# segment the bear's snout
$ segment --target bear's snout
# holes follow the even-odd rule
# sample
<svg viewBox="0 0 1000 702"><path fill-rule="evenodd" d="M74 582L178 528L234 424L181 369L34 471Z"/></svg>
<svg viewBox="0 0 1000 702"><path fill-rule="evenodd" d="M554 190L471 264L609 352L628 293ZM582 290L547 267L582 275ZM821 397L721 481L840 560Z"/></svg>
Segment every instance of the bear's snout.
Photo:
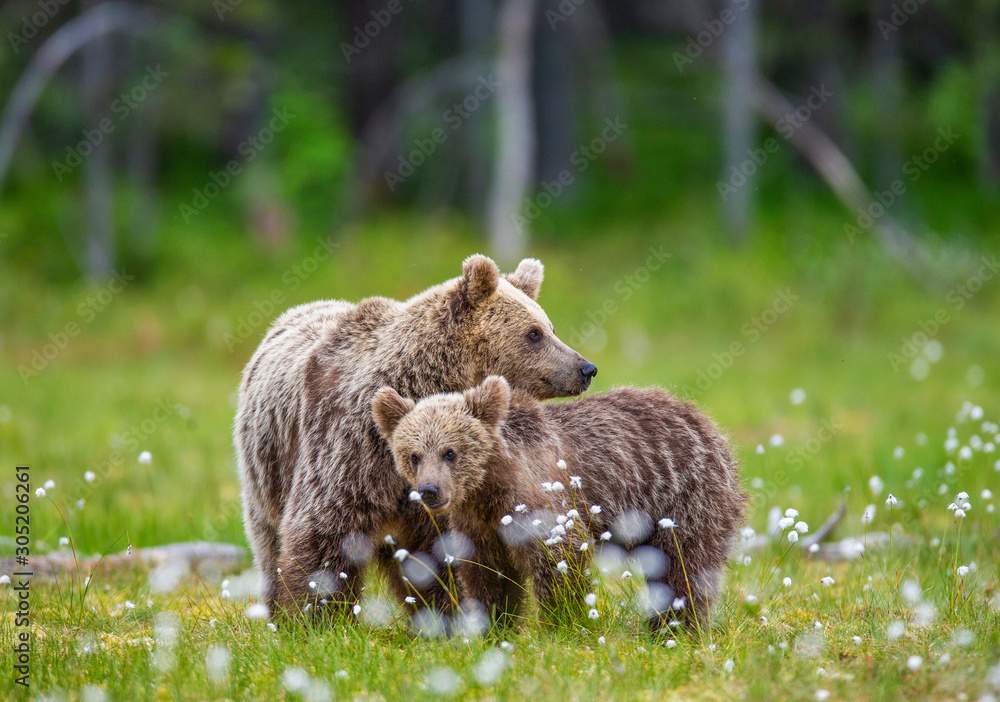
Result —
<svg viewBox="0 0 1000 702"><path fill-rule="evenodd" d="M441 507L441 490L436 484L428 483L418 485L418 491L422 500L428 507L433 508Z"/></svg>
<svg viewBox="0 0 1000 702"><path fill-rule="evenodd" d="M597 374L597 368L594 363L587 361L577 369L585 389L588 387L591 381Z"/></svg>

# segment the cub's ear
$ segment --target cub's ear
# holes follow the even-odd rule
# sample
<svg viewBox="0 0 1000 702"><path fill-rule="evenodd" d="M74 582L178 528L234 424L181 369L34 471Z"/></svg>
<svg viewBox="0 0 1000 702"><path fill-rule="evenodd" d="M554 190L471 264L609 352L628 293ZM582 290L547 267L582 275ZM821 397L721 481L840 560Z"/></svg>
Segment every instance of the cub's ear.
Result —
<svg viewBox="0 0 1000 702"><path fill-rule="evenodd" d="M542 263L536 259L530 258L522 260L514 272L504 276L510 283L519 289L532 299L536 301L544 275L544 267Z"/></svg>
<svg viewBox="0 0 1000 702"><path fill-rule="evenodd" d="M466 404L471 415L486 424L493 427L497 426L506 415L510 407L511 393L509 385L503 376L490 375L478 386L464 392Z"/></svg>
<svg viewBox="0 0 1000 702"><path fill-rule="evenodd" d="M403 397L390 387L383 387L377 393L372 402L372 410L375 421L384 437L390 441L393 432L401 419L415 407L415 401Z"/></svg>
<svg viewBox="0 0 1000 702"><path fill-rule="evenodd" d="M468 302L473 308L494 294L498 286L500 274L496 263L488 257L478 254L469 257L463 262L464 284L465 292Z"/></svg>

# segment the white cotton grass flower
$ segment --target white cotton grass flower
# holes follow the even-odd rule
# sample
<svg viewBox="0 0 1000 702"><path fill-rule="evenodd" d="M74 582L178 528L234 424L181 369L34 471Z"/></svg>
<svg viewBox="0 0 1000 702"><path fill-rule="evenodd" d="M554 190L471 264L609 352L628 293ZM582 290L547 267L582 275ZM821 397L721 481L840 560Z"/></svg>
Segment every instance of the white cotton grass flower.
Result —
<svg viewBox="0 0 1000 702"><path fill-rule="evenodd" d="M569 481L570 488L575 489L582 489L582 478L579 476L570 476Z"/></svg>
<svg viewBox="0 0 1000 702"><path fill-rule="evenodd" d="M781 447L784 443L784 438L780 433L776 433L771 436L769 440L769 444L773 447Z"/></svg>
<svg viewBox="0 0 1000 702"><path fill-rule="evenodd" d="M876 508L874 504L869 504L865 509L862 518L862 522L866 524L871 523L874 519L876 511Z"/></svg>
<svg viewBox="0 0 1000 702"><path fill-rule="evenodd" d="M791 517L783 517L778 522L777 527L781 532L793 526L795 520Z"/></svg>
<svg viewBox="0 0 1000 702"><path fill-rule="evenodd" d="M787 540L791 543L796 543L799 539L799 534L796 530L791 530L787 536Z"/></svg>
<svg viewBox="0 0 1000 702"><path fill-rule="evenodd" d="M596 515L601 513L602 509L600 505L595 505L590 506L589 511L592 515Z"/></svg>
<svg viewBox="0 0 1000 702"><path fill-rule="evenodd" d="M503 526L507 526L511 524L513 521L513 517L510 515L504 515L501 519L500 521Z"/></svg>
<svg viewBox="0 0 1000 702"><path fill-rule="evenodd" d="M960 508L955 510L954 515L956 518L960 519L964 519L966 516L966 511Z"/></svg>
<svg viewBox="0 0 1000 702"><path fill-rule="evenodd" d="M799 516L799 511L793 508L789 508L784 511L784 516L790 518L795 518Z"/></svg>
<svg viewBox="0 0 1000 702"><path fill-rule="evenodd" d="M792 584L792 580L791 578L787 576L783 578L783 586L787 588L791 586Z"/></svg>
<svg viewBox="0 0 1000 702"><path fill-rule="evenodd" d="M136 604L128 600L126 600L123 606L127 609L132 610L136 609Z"/></svg>
<svg viewBox="0 0 1000 702"><path fill-rule="evenodd" d="M356 616L360 614L362 610L362 608L360 604L355 604L352 609L354 615Z"/></svg>
<svg viewBox="0 0 1000 702"><path fill-rule="evenodd" d="M609 531L605 531L600 535L600 539L603 541L607 541L611 539L613 534Z"/></svg>
<svg viewBox="0 0 1000 702"><path fill-rule="evenodd" d="M671 649L676 647L677 646L677 642L673 639L668 639L665 643L666 647Z"/></svg>
<svg viewBox="0 0 1000 702"><path fill-rule="evenodd" d="M832 577L828 576L823 577L819 580L823 585L828 587L834 585L835 581Z"/></svg>
<svg viewBox="0 0 1000 702"><path fill-rule="evenodd" d="M870 478L868 484L873 496L878 497L882 492L884 488L884 482L879 476L875 475Z"/></svg>
<svg viewBox="0 0 1000 702"><path fill-rule="evenodd" d="M664 518L659 520L658 524L660 528L666 530L675 528L676 524L672 519L668 518Z"/></svg>
<svg viewBox="0 0 1000 702"><path fill-rule="evenodd" d="M417 600L414 596L406 596L403 601L407 604L412 605L416 604Z"/></svg>
<svg viewBox="0 0 1000 702"><path fill-rule="evenodd" d="M581 542L579 549L581 552L585 552L589 550L589 542L583 542L582 544Z"/></svg>
<svg viewBox="0 0 1000 702"><path fill-rule="evenodd" d="M567 468L567 464L564 459L559 459L556 463L557 468L561 470L566 470Z"/></svg>
<svg viewBox="0 0 1000 702"><path fill-rule="evenodd" d="M588 617L592 620L597 620L600 616L600 615L597 609L591 608L588 613Z"/></svg>
<svg viewBox="0 0 1000 702"><path fill-rule="evenodd" d="M686 602L686 598L681 597L674 599L671 605L671 609L678 611L683 610L685 606Z"/></svg>
<svg viewBox="0 0 1000 702"><path fill-rule="evenodd" d="M723 667L726 673L732 673L735 667L734 661L731 659L727 659L724 663Z"/></svg>
<svg viewBox="0 0 1000 702"><path fill-rule="evenodd" d="M605 637L603 636L599 636L597 641L599 645L605 645L606 641Z"/></svg>
<svg viewBox="0 0 1000 702"><path fill-rule="evenodd" d="M96 479L96 475L93 471L87 470L84 474L85 481L89 483L94 481Z"/></svg>
<svg viewBox="0 0 1000 702"><path fill-rule="evenodd" d="M553 492L560 493L564 491L565 489L564 485L560 481L556 481L551 484L551 489Z"/></svg>
<svg viewBox="0 0 1000 702"><path fill-rule="evenodd" d="M897 446L893 452L893 457L898 460L904 457L905 451L903 447Z"/></svg>
<svg viewBox="0 0 1000 702"><path fill-rule="evenodd" d="M907 668L912 671L915 671L921 668L923 661L922 657L918 655L912 655L908 657L906 664Z"/></svg>
<svg viewBox="0 0 1000 702"><path fill-rule="evenodd" d="M556 564L556 568L560 573L567 574L569 570L568 564L565 560L561 560Z"/></svg>
<svg viewBox="0 0 1000 702"><path fill-rule="evenodd" d="M269 617L270 613L268 606L263 603L255 603L250 605L244 610L244 614L247 618L252 620L261 619L265 619Z"/></svg>
<svg viewBox="0 0 1000 702"><path fill-rule="evenodd" d="M295 693L307 692L311 681L309 674L301 668L297 667L287 668L282 674L281 679L283 684L287 691Z"/></svg>
<svg viewBox="0 0 1000 702"><path fill-rule="evenodd" d="M578 510L574 509L569 509L566 513L567 519L578 519L580 515L579 514Z"/></svg>
<svg viewBox="0 0 1000 702"><path fill-rule="evenodd" d="M762 444L758 444L756 448L756 452L758 455L762 455L765 453L765 449L763 445Z"/></svg>
<svg viewBox="0 0 1000 702"><path fill-rule="evenodd" d="M988 489L983 489L980 496L982 500L991 500L993 496L992 492Z"/></svg>
<svg viewBox="0 0 1000 702"><path fill-rule="evenodd" d="M803 521L798 521L794 526L795 531L797 531L800 535L808 533L809 529L809 525Z"/></svg>
<svg viewBox="0 0 1000 702"><path fill-rule="evenodd" d="M399 548L401 549L396 550L393 556L394 560L395 559L401 563L411 554L405 549Z"/></svg>
<svg viewBox="0 0 1000 702"><path fill-rule="evenodd" d="M59 540L59 545L62 546L68 546L71 540L67 537L60 537Z"/></svg>
<svg viewBox="0 0 1000 702"><path fill-rule="evenodd" d="M886 505L891 507L897 504L898 502L897 498L891 493L889 493L885 502Z"/></svg>
<svg viewBox="0 0 1000 702"><path fill-rule="evenodd" d="M557 524L562 525L563 525L567 522L568 518L567 516L563 515L557 515L556 520Z"/></svg>
<svg viewBox="0 0 1000 702"><path fill-rule="evenodd" d="M747 594L745 597L745 601L749 604L755 604L759 601L757 595L753 594Z"/></svg>
<svg viewBox="0 0 1000 702"><path fill-rule="evenodd" d="M5 575L0 575L0 584L7 585L5 584L10 584L11 581L9 575L3 574Z"/></svg>
<svg viewBox="0 0 1000 702"><path fill-rule="evenodd" d="M790 392L789 400L792 405L800 405L804 403L806 399L806 392L801 388L795 388Z"/></svg>
<svg viewBox="0 0 1000 702"><path fill-rule="evenodd" d="M862 642L862 637L856 635L852 637L852 642L857 645L860 645Z"/></svg>
<svg viewBox="0 0 1000 702"><path fill-rule="evenodd" d="M588 607L592 607L596 605L598 598L596 594L592 592L585 595L584 602Z"/></svg>
<svg viewBox="0 0 1000 702"><path fill-rule="evenodd" d="M825 702L823 701L828 700L831 694L830 691L824 688L820 688L815 691L814 695L816 699L820 702Z"/></svg>
<svg viewBox="0 0 1000 702"><path fill-rule="evenodd" d="M968 446L963 446L959 451L958 456L960 460L971 460L972 456L972 449Z"/></svg>
<svg viewBox="0 0 1000 702"><path fill-rule="evenodd" d="M966 565L962 565L957 568L957 575L962 578L966 577L970 571L970 567Z"/></svg>
<svg viewBox="0 0 1000 702"><path fill-rule="evenodd" d="M628 579L632 578L632 574L629 570L624 570L621 575L621 579L625 580Z"/></svg>
<svg viewBox="0 0 1000 702"><path fill-rule="evenodd" d="M44 487L40 487L36 489L35 494L36 498L41 498L46 496L46 491Z"/></svg>
<svg viewBox="0 0 1000 702"><path fill-rule="evenodd" d="M345 670L337 670L334 675L335 679L343 680L349 678L349 673Z"/></svg>
<svg viewBox="0 0 1000 702"><path fill-rule="evenodd" d="M395 546L396 542L394 538L391 534L387 534L383 539L384 543L390 546Z"/></svg>
<svg viewBox="0 0 1000 702"><path fill-rule="evenodd" d="M408 496L410 502L421 502L422 498L421 494L416 490L411 490Z"/></svg>
<svg viewBox="0 0 1000 702"><path fill-rule="evenodd" d="M152 454L148 451L142 451L138 457L138 461L140 464L149 465L152 461Z"/></svg>
<svg viewBox="0 0 1000 702"><path fill-rule="evenodd" d="M552 490L552 483L547 481L541 483L541 486L543 490L543 492L551 492Z"/></svg>
<svg viewBox="0 0 1000 702"><path fill-rule="evenodd" d="M527 507L526 505L522 503L515 506L514 511L517 513L526 513L527 511Z"/></svg>

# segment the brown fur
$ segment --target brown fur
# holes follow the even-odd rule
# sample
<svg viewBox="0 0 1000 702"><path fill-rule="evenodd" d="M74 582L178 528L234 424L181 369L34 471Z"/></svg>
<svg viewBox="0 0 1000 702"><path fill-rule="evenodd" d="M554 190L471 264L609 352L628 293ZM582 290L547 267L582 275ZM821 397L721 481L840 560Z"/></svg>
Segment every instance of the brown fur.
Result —
<svg viewBox="0 0 1000 702"><path fill-rule="evenodd" d="M376 397L372 407L381 431L389 439L398 470L414 488L434 483L440 490L441 512L448 515L450 527L472 539L477 565L463 565L458 576L465 597L475 598L497 617L517 613L521 589L496 575L498 570L518 582L531 575L539 601L548 604L559 577L552 566L559 560L580 555L579 544L589 537L589 553L601 547L600 533L615 530L615 518L636 509L651 517L649 535L629 539L619 530L613 541L626 549L652 545L666 556L667 567L650 590L662 596L650 619L657 629L675 615L706 626L710 601L716 595L731 546L744 516L746 496L740 484L736 461L717 427L693 406L657 389L622 388L566 403L544 404L516 391L512 395L506 380L494 377L466 392L430 396L414 404L386 387ZM588 528L566 536L567 542L545 546L556 515L575 505ZM566 489L560 493L543 490L542 483L560 481ZM682 612L672 612L673 596L688 599ZM524 538L540 516L544 525L534 537ZM665 517L675 520L675 530L661 528L657 522ZM571 475L583 479L580 490L570 488ZM512 524L500 526L505 514L516 518ZM600 514L590 514L590 505L601 505ZM514 511L519 503L527 506L527 514ZM556 466L560 458L566 462L565 471Z"/></svg>
<svg viewBox="0 0 1000 702"><path fill-rule="evenodd" d="M290 309L275 322L244 371L235 428L246 528L262 578L262 596L269 606L304 607L308 598L344 603L357 599L364 558L349 559L350 553L371 553L381 566L392 565L392 548L382 540L390 528L399 545L414 551L428 550L437 534L425 511L408 503L406 482L393 470L391 455L376 427L369 407L376 390L387 383L414 398L471 387L493 372L505 375L515 387L540 398L580 394L590 382L579 373L586 361L557 338L543 310L534 302L544 273L540 262L526 258L511 276L501 276L493 260L476 255L463 262L463 275L434 287L405 302L373 297L354 305L343 301L320 301ZM385 568L398 595L404 592L396 567ZM540 341L526 338L530 328L542 333ZM313 591L307 586L310 580L319 583ZM440 591L427 594L442 601Z"/></svg>

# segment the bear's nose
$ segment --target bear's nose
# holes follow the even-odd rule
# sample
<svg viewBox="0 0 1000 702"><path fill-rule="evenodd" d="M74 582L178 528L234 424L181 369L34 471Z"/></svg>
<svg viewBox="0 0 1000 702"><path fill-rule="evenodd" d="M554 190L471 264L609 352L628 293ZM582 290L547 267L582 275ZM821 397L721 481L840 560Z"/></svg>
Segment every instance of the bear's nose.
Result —
<svg viewBox="0 0 1000 702"><path fill-rule="evenodd" d="M591 362L587 362L579 368L579 373L582 379L588 382L595 376L597 375L597 368L595 364Z"/></svg>
<svg viewBox="0 0 1000 702"><path fill-rule="evenodd" d="M437 485L431 484L423 484L418 487L418 491L423 501L431 504L435 504L438 502L440 495L440 491Z"/></svg>

